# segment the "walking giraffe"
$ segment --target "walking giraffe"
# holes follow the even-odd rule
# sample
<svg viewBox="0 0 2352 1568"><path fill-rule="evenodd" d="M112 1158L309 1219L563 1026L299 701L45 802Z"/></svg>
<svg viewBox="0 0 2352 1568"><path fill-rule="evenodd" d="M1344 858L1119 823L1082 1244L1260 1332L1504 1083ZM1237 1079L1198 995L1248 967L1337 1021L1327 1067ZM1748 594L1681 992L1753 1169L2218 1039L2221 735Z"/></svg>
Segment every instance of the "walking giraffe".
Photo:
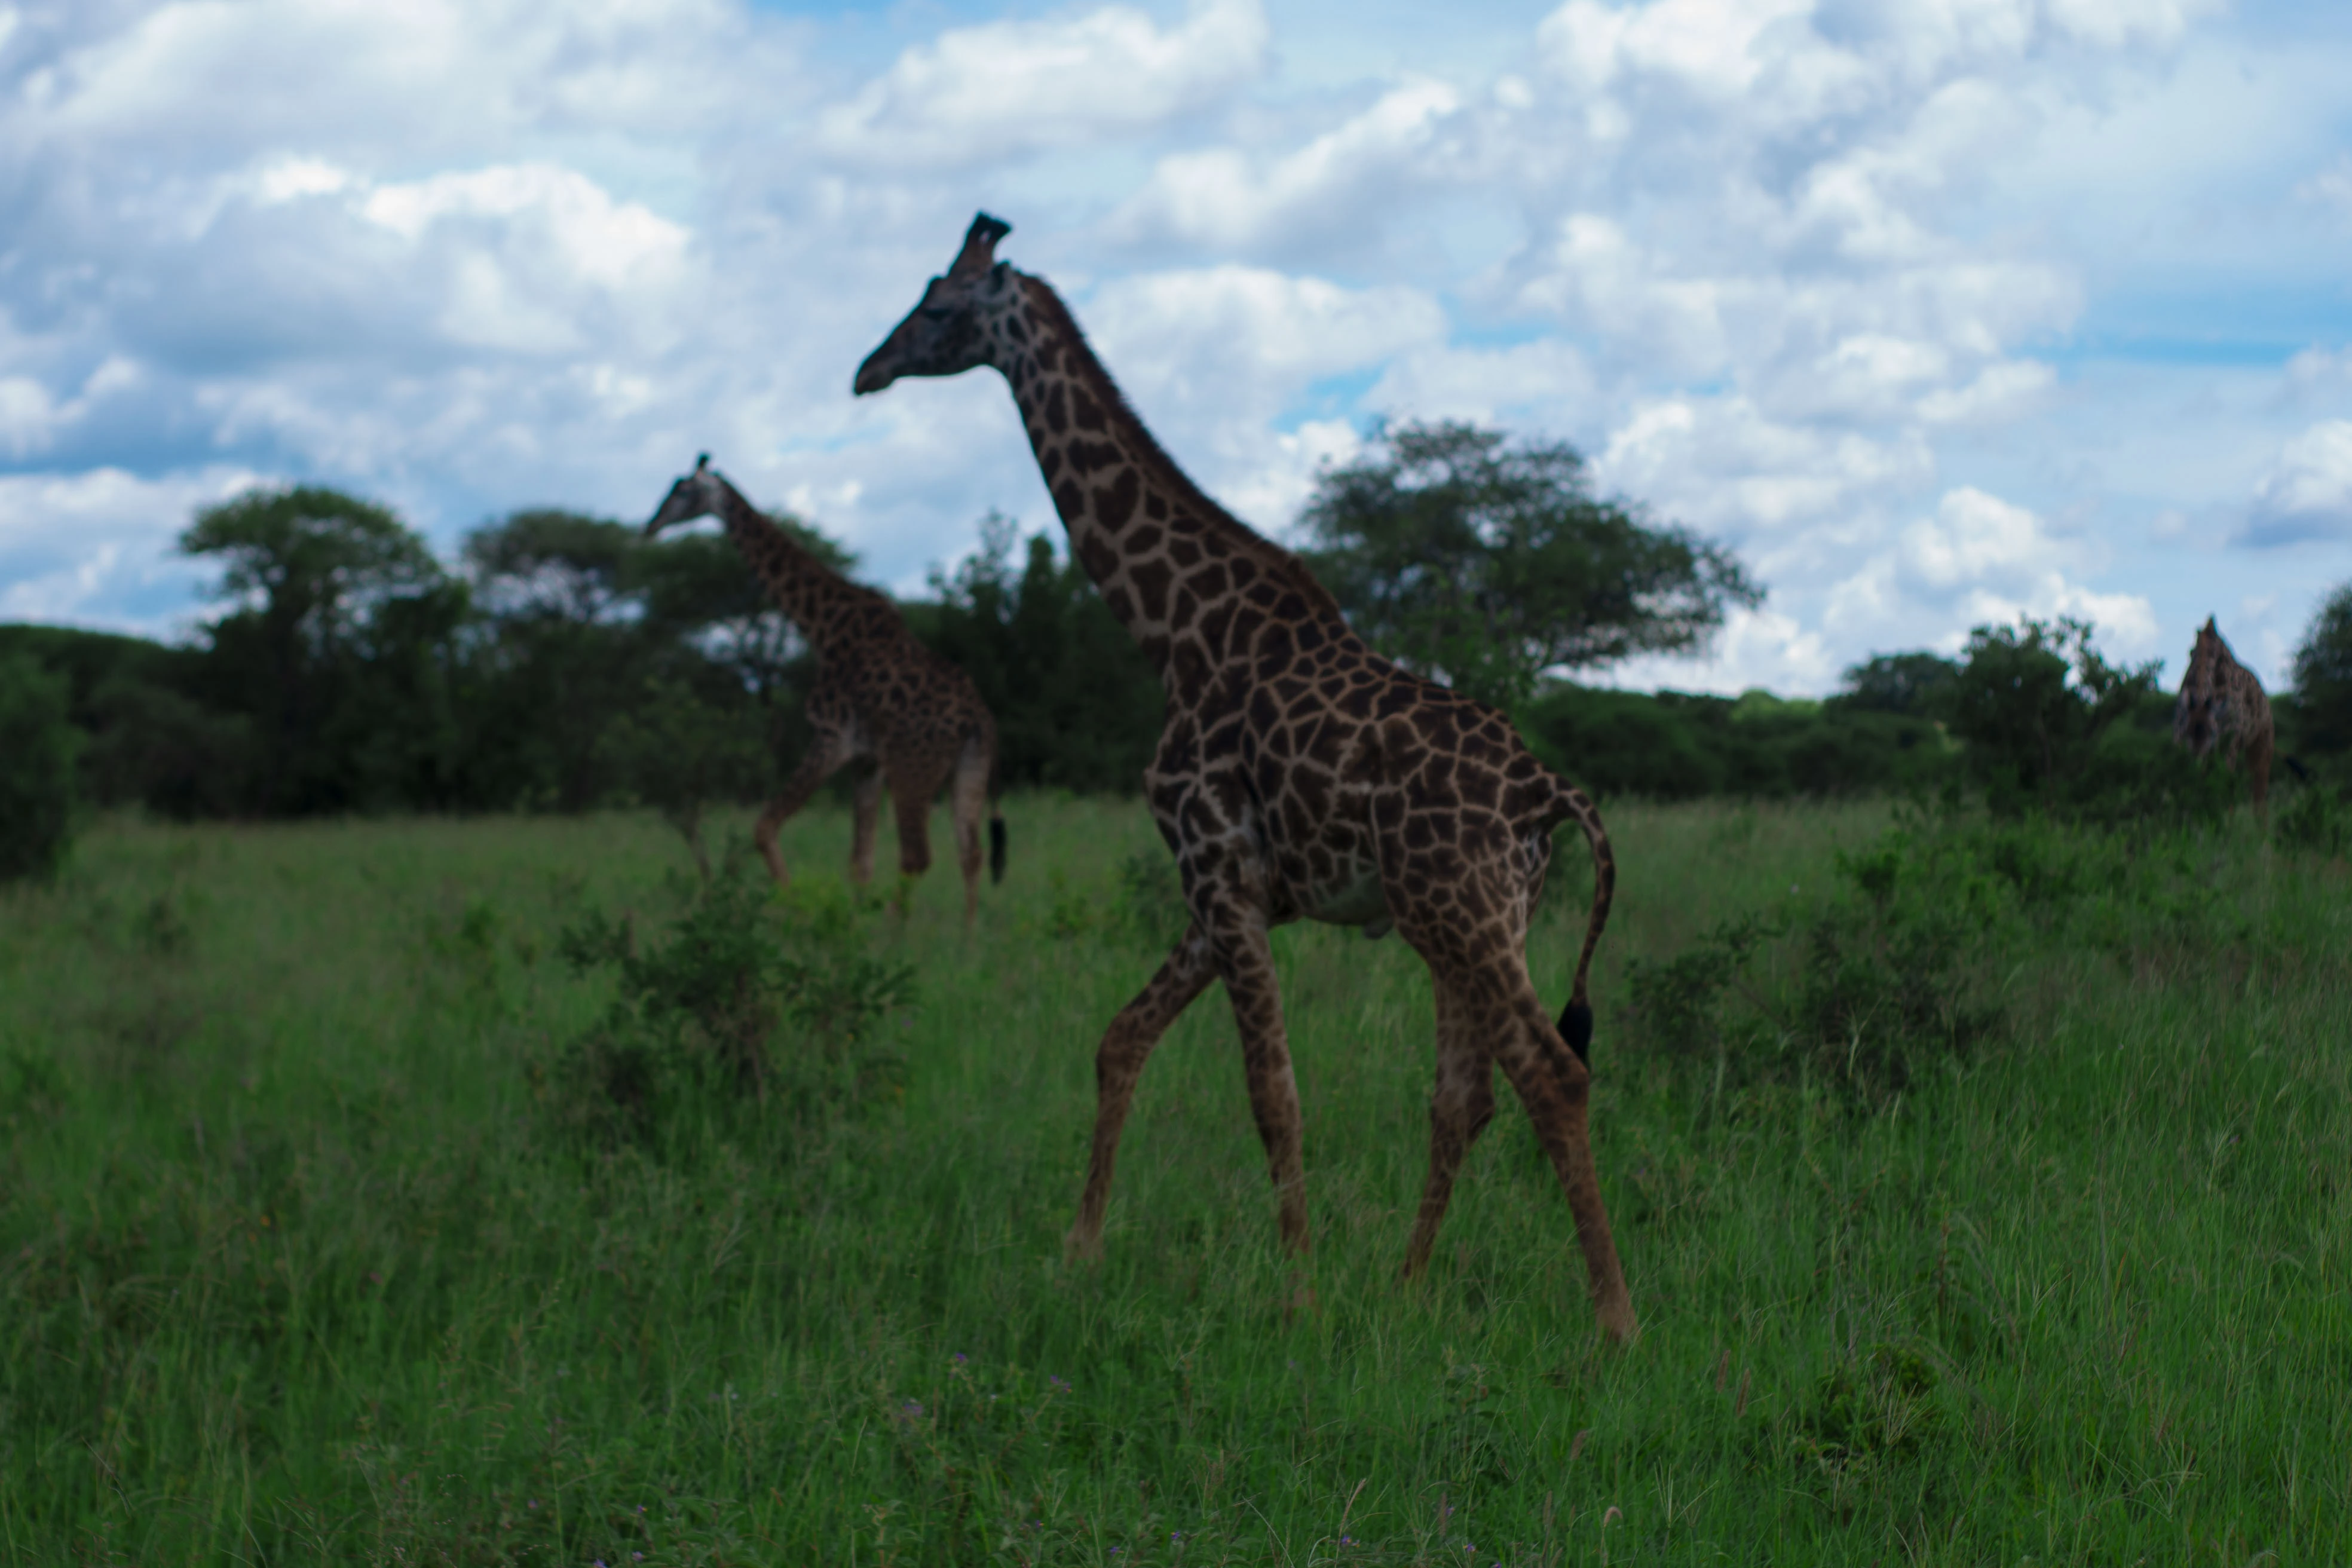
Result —
<svg viewBox="0 0 2352 1568"><path fill-rule="evenodd" d="M757 821L753 840L778 885L790 879L776 839L780 828L841 766L867 763L856 786L850 876L861 886L870 880L879 795L886 784L893 798L900 840L901 908L908 882L930 865L928 820L930 805L943 786L950 786L950 806L964 885L964 921L969 928L976 913L982 807L989 806L992 875L1001 881L1004 858L1004 826L991 799L996 759L995 722L967 674L916 640L889 598L842 578L795 542L714 469L704 453L691 473L677 479L645 530L650 539L665 528L708 515L716 517L779 607L814 648L819 668L804 710L816 732L812 747Z"/></svg>
<svg viewBox="0 0 2352 1568"><path fill-rule="evenodd" d="M1298 1102L1268 938L1270 927L1302 918L1400 933L1430 966L1435 992L1437 1053L1429 1173L1404 1261L1408 1278L1423 1269L1464 1154L1493 1115L1496 1063L1524 1102L1569 1200L1601 1326L1613 1340L1630 1340L1637 1325L1599 1189L1588 1133L1589 970L1613 889L1613 858L1592 802L1538 763L1496 710L1396 667L1370 651L1300 562L1220 509L1187 479L1131 412L1051 287L992 258L1010 226L979 215L952 265L857 371L855 392L877 393L903 376L946 376L987 364L1006 377L1076 558L1160 674L1167 697L1165 730L1145 779L1150 812L1180 864L1190 925L1156 974L1112 1022L1097 1052L1098 1107L1087 1183L1066 1248L1076 1258L1097 1258L1118 1142L1145 1059L1175 1017L1214 980L1223 981L1241 1036L1248 1090L1278 1197L1282 1239L1296 1255L1310 1250ZM1551 855L1551 829L1572 820L1591 847L1597 885L1567 1009L1555 1028L1525 966L1525 935Z"/></svg>
<svg viewBox="0 0 2352 1568"><path fill-rule="evenodd" d="M2242 764L2249 779L2252 805L2258 813L2264 812L2274 738L2272 707L2256 677L2235 659L2210 616L2197 636L2176 703L2173 738L2200 760L2211 756L2219 744L2231 764Z"/></svg>

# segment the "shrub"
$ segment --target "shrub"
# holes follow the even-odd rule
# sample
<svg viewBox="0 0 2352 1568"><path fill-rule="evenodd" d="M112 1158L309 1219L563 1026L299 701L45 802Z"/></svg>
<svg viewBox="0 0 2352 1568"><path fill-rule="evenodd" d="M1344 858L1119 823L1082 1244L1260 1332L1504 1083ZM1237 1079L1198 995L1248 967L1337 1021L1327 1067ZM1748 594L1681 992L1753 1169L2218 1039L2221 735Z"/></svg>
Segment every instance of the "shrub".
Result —
<svg viewBox="0 0 2352 1568"><path fill-rule="evenodd" d="M2030 801L2072 805L2096 798L2096 761L2105 734L2157 690L2158 661L2129 668L2110 665L2091 646L2093 624L2067 616L2049 623L2021 616L2015 626L1981 626L1974 629L1948 697L1952 731L1967 743L1969 768L1997 810L2013 814Z"/></svg>
<svg viewBox="0 0 2352 1568"><path fill-rule="evenodd" d="M2273 830L2278 842L2284 847L2327 857L2343 857L2352 846L2352 812L2333 790L2322 784L2310 784L2298 789L2276 817Z"/></svg>
<svg viewBox="0 0 2352 1568"><path fill-rule="evenodd" d="M614 974L619 993L606 1016L547 1064L533 1064L534 1089L561 1130L607 1147L623 1142L675 1152L667 1134L678 1110L695 1105L723 1118L731 1104L752 1103L793 1121L858 1108L904 1089L904 1063L880 1037L884 1019L912 998L912 969L867 952L864 911L839 887L804 881L780 894L751 870L740 841L666 931L640 944L632 919L593 912L562 932L560 952L575 972Z"/></svg>
<svg viewBox="0 0 2352 1568"><path fill-rule="evenodd" d="M1960 1057L2000 1026L2000 1009L1991 999L1987 951L2017 898L2005 893L1986 856L1956 844L1942 823L1916 813L1867 853L1837 857L1839 892L1807 906L1741 916L1721 925L1685 952L1661 963L1633 962L1628 972L1634 1040L1670 1058L1711 1058L1719 1082L1810 1080L1859 1104L1877 1104L1906 1089L1932 1059ZM2032 880L2021 863L2012 883Z"/></svg>
<svg viewBox="0 0 2352 1568"><path fill-rule="evenodd" d="M23 656L0 657L0 881L21 879L46 880L55 874L68 847L74 806L75 765L81 737L68 721L68 683Z"/></svg>

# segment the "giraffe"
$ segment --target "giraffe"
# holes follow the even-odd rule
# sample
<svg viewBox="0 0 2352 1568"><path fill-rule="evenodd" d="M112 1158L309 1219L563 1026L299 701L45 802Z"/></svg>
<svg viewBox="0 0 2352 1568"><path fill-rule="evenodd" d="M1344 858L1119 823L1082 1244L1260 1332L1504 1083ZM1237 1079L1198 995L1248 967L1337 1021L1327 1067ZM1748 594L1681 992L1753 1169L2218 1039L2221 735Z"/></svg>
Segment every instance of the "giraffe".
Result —
<svg viewBox="0 0 2352 1568"><path fill-rule="evenodd" d="M2274 739L2271 705L2256 677L2235 659L2211 616L2197 634L2176 703L2173 738L2200 760L2211 756L2219 745L2231 764L2242 763L2248 776L2252 804L2257 813L2264 813Z"/></svg>
<svg viewBox="0 0 2352 1568"><path fill-rule="evenodd" d="M1097 1051L1097 1109L1088 1175L1065 1253L1077 1262L1097 1258L1118 1143L1145 1061L1170 1025L1213 981L1223 981L1237 1023L1253 1112L1266 1153L1285 1246L1302 1260L1312 1249L1303 1174L1301 1115L1267 932L1300 917L1402 936L1430 967L1435 997L1437 1061L1429 1172L1403 1262L1408 1279L1424 1269L1464 1154L1493 1116L1496 1064L1523 1101L1567 1195L1601 1328L1622 1342L1638 1327L1603 1205L1588 1133L1591 963L1611 904L1615 864L1597 811L1586 795L1538 763L1498 711L1396 667L1367 647L1299 560L1236 521L1192 484L1132 413L1051 286L992 257L1009 226L983 213L974 219L956 260L856 373L855 393L876 394L903 376L946 376L987 364L1006 378L1076 558L1163 679L1166 724L1145 782L1151 816L1180 865L1189 926L1152 978L1112 1021ZM1525 965L1526 931L1551 857L1551 829L1571 820L1584 832L1595 865L1595 891L1566 1012L1555 1026Z"/></svg>
<svg viewBox="0 0 2352 1568"><path fill-rule="evenodd" d="M820 665L804 710L817 734L814 744L757 821L753 841L779 887L790 880L776 838L780 828L833 773L852 762L866 764L856 785L850 875L860 886L870 881L879 796L886 784L894 800L900 846L900 909L910 882L930 865L928 812L942 786L948 786L964 889L964 921L968 930L976 915L982 806L989 806L991 879L1002 881L1005 851L1004 824L992 798L996 756L995 722L967 674L916 640L889 598L849 582L822 563L743 497L702 455L692 472L677 479L645 530L649 539L667 527L708 515L717 517L770 595L814 647Z"/></svg>

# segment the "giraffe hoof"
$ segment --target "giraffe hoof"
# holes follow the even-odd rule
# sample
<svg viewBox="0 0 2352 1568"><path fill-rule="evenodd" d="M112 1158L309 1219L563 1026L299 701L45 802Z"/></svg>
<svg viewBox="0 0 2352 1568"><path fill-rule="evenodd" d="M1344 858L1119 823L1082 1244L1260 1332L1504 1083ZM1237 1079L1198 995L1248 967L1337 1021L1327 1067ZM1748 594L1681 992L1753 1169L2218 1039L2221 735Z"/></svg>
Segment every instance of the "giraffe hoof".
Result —
<svg viewBox="0 0 2352 1568"><path fill-rule="evenodd" d="M1086 1237L1074 1230L1065 1237L1064 1260L1066 1267L1093 1267L1100 1264L1103 1258L1103 1246L1099 1236Z"/></svg>

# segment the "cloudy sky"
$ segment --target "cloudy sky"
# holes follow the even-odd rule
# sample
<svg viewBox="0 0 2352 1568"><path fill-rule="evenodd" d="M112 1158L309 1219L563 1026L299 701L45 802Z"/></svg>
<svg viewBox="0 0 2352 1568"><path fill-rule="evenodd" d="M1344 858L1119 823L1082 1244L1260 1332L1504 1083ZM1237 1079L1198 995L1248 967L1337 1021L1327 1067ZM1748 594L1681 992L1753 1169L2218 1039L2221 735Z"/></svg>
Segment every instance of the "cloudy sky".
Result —
<svg viewBox="0 0 2352 1568"><path fill-rule="evenodd" d="M1606 487L1732 544L1771 590L1704 658L1621 669L1631 684L1822 692L1870 651L1957 644L1970 625L2022 612L2089 616L2117 657L2179 658L2208 613L2273 684L2318 596L2352 569L2352 6L2315 0L1569 0L1566 5L1226 0L1011 5L908 0L890 9L716 0L64 0L0 8L0 616L174 634L204 613L205 577L173 550L194 509L259 481L323 481L389 501L450 554L469 527L524 505L642 517L701 448L758 499L789 504L856 548L867 578L904 593L971 548L987 509L1054 526L1002 381L979 374L852 401L850 374L985 206L1016 225L999 254L1056 282L1162 444L1242 516L1279 536L1325 463L1354 453L1378 417L1471 417L1576 443Z"/></svg>

